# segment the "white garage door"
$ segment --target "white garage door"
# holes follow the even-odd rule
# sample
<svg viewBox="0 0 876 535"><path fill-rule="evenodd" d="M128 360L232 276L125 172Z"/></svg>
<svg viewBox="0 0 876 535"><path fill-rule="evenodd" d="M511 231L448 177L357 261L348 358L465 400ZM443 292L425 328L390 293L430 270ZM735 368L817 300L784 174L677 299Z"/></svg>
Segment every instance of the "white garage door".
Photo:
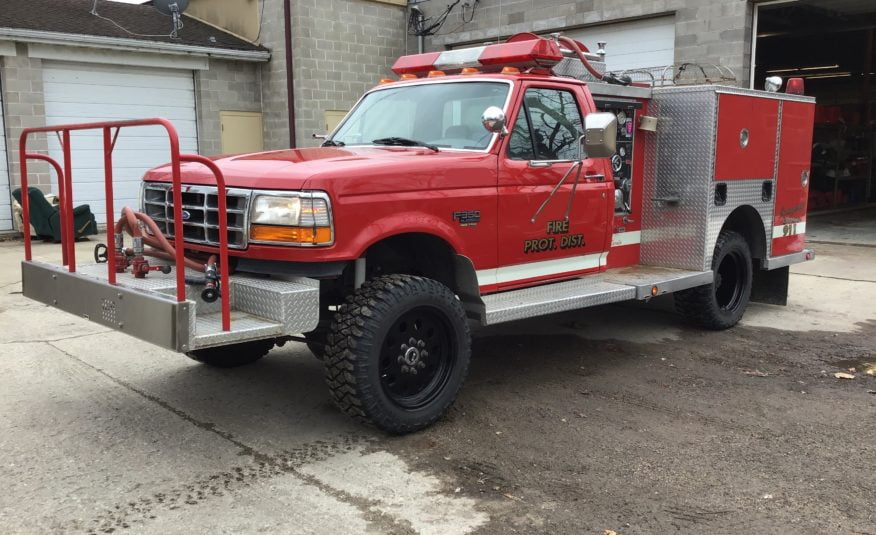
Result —
<svg viewBox="0 0 876 535"><path fill-rule="evenodd" d="M598 48L597 42L606 41L606 62L608 71L618 71L630 69L645 69L670 65L674 62L675 36L675 25L674 16L666 16L590 27L567 31L565 34L584 43L594 53Z"/></svg>
<svg viewBox="0 0 876 535"><path fill-rule="evenodd" d="M3 117L2 91L0 91L0 231L7 231L12 229L11 199L9 175L7 166L8 162L6 149L5 128Z"/></svg>
<svg viewBox="0 0 876 535"><path fill-rule="evenodd" d="M46 120L48 125L59 124L161 117L171 120L179 132L181 152L197 152L197 133L193 73L188 70L165 69L46 61L43 65ZM123 205L136 206L140 180L146 170L169 161L169 144L163 127L139 127L122 130L113 153L114 185L114 206L117 214ZM89 204L98 221L105 222L105 211L102 132L90 131L72 134L74 204ZM52 135L49 139L50 153L61 162L63 157L58 140Z"/></svg>

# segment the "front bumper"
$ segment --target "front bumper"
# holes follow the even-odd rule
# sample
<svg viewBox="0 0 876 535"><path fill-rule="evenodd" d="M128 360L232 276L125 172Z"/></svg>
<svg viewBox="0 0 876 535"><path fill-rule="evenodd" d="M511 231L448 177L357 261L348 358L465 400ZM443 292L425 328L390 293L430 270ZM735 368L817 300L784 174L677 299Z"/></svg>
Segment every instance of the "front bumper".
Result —
<svg viewBox="0 0 876 535"><path fill-rule="evenodd" d="M145 279L135 279L130 273L118 274L118 283L114 286L107 282L107 264L80 265L78 273L70 273L65 267L25 260L22 264L23 290L24 296L167 349L183 352L262 339L279 338L313 330L319 321L319 282L309 278L270 279L244 275L230 276L229 286L231 305L231 330L226 332L221 329L220 301L206 303L199 298L200 287L193 285L186 287L186 300L177 302L174 274L151 273Z"/></svg>

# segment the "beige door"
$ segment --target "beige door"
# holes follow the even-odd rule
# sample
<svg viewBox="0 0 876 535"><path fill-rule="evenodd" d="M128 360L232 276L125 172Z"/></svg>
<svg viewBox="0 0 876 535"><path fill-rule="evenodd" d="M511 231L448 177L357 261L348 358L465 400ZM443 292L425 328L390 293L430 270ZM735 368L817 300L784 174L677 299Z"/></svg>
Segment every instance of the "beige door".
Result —
<svg viewBox="0 0 876 535"><path fill-rule="evenodd" d="M348 112L341 110L324 110L324 116L325 128L324 133L328 134L332 133L341 121L345 117Z"/></svg>
<svg viewBox="0 0 876 535"><path fill-rule="evenodd" d="M256 112L220 111L222 153L227 154L236 154L258 152L264 150L263 137L262 114Z"/></svg>

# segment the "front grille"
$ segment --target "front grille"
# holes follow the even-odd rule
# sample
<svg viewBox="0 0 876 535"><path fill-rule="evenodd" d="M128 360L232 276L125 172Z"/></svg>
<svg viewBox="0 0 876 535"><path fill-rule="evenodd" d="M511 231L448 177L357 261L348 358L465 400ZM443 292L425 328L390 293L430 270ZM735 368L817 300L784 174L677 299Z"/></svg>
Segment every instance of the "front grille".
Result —
<svg viewBox="0 0 876 535"><path fill-rule="evenodd" d="M218 191L216 187L183 185L182 199L184 212L183 237L186 242L219 246ZM173 193L170 185L146 183L143 190L143 211L153 219L164 234L175 239ZM226 188L228 243L230 248L241 249L246 248L248 239L247 232L249 204L251 192L249 190Z"/></svg>

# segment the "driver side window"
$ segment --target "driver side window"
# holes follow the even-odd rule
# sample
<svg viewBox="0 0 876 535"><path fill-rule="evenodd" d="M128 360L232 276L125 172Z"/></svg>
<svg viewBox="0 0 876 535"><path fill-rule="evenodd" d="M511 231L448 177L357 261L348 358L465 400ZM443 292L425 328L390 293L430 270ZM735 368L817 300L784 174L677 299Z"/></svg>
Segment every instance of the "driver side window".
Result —
<svg viewBox="0 0 876 535"><path fill-rule="evenodd" d="M583 120L574 93L566 90L541 88L531 88L525 92L523 105L519 112L508 146L508 154L511 159L526 160L572 160L578 157L578 140L583 133Z"/></svg>

